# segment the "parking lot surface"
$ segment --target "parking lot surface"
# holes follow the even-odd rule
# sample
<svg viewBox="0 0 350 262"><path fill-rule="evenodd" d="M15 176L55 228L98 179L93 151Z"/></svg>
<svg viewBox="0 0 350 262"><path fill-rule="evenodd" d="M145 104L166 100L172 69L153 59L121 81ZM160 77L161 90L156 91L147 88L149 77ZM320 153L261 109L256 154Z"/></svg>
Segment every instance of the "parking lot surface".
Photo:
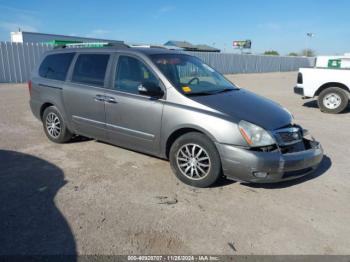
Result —
<svg viewBox="0 0 350 262"><path fill-rule="evenodd" d="M222 179L217 186L205 189L192 188L179 182L173 174L167 161L148 156L93 140L79 139L67 144L59 145L50 142L45 136L40 122L32 116L28 105L29 95L25 84L0 84L0 254L208 254L350 254L350 172L349 149L350 111L337 115L322 114L314 103L293 94L293 87L296 81L296 73L285 73L232 75L227 77L240 86L272 99L289 109L299 124L308 129L321 143L325 151L324 160L315 174L292 182L270 185L247 185Z"/></svg>

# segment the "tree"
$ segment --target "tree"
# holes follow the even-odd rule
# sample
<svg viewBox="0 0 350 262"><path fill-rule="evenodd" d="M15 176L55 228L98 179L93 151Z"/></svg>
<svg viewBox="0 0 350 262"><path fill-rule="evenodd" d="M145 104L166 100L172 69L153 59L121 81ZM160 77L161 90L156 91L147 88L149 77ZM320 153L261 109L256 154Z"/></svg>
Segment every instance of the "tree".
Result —
<svg viewBox="0 0 350 262"><path fill-rule="evenodd" d="M292 52L287 55L289 56L299 56L297 53L293 52Z"/></svg>
<svg viewBox="0 0 350 262"><path fill-rule="evenodd" d="M303 50L302 50L301 54L302 56L311 57L315 57L316 55L315 51L311 49L305 49Z"/></svg>
<svg viewBox="0 0 350 262"><path fill-rule="evenodd" d="M268 50L270 51L265 51L264 54L265 55L279 56L279 53L277 51L273 50Z"/></svg>

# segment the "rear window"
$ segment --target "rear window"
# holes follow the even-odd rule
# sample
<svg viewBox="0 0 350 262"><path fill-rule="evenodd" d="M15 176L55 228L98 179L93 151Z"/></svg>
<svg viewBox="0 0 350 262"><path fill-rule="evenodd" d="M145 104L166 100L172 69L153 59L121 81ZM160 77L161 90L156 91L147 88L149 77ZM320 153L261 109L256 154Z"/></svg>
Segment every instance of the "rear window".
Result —
<svg viewBox="0 0 350 262"><path fill-rule="evenodd" d="M72 78L72 81L75 82L99 86L103 86L108 62L109 58L109 54L81 54L76 61Z"/></svg>
<svg viewBox="0 0 350 262"><path fill-rule="evenodd" d="M46 56L39 68L39 74L41 77L51 79L64 81L66 77L69 67L74 55L74 53L64 53L60 54L55 54Z"/></svg>

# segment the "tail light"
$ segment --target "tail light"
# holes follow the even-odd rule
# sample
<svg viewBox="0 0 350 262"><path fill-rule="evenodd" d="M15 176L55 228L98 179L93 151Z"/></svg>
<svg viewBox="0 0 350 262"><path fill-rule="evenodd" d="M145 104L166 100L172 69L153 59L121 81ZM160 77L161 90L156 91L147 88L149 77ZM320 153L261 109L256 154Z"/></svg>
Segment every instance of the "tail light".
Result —
<svg viewBox="0 0 350 262"><path fill-rule="evenodd" d="M32 82L30 79L28 82L28 88L30 96L32 95Z"/></svg>
<svg viewBox="0 0 350 262"><path fill-rule="evenodd" d="M299 72L298 74L297 81L298 84L303 84L303 77L302 73Z"/></svg>

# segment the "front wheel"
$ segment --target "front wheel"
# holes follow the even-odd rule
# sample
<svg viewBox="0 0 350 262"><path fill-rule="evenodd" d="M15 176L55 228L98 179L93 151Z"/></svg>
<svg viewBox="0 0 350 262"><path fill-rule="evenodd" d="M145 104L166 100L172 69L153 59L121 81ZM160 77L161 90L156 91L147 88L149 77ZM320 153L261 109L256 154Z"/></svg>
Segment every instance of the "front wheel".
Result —
<svg viewBox="0 0 350 262"><path fill-rule="evenodd" d="M318 104L321 111L323 112L335 114L340 113L345 110L348 105L349 99L347 92L342 89L338 87L331 87L322 91L318 97Z"/></svg>
<svg viewBox="0 0 350 262"><path fill-rule="evenodd" d="M170 164L176 176L184 183L196 187L208 187L212 185L217 181L221 174L221 162L219 154L213 142L203 134L195 132L191 132L180 137L172 144L170 151Z"/></svg>

